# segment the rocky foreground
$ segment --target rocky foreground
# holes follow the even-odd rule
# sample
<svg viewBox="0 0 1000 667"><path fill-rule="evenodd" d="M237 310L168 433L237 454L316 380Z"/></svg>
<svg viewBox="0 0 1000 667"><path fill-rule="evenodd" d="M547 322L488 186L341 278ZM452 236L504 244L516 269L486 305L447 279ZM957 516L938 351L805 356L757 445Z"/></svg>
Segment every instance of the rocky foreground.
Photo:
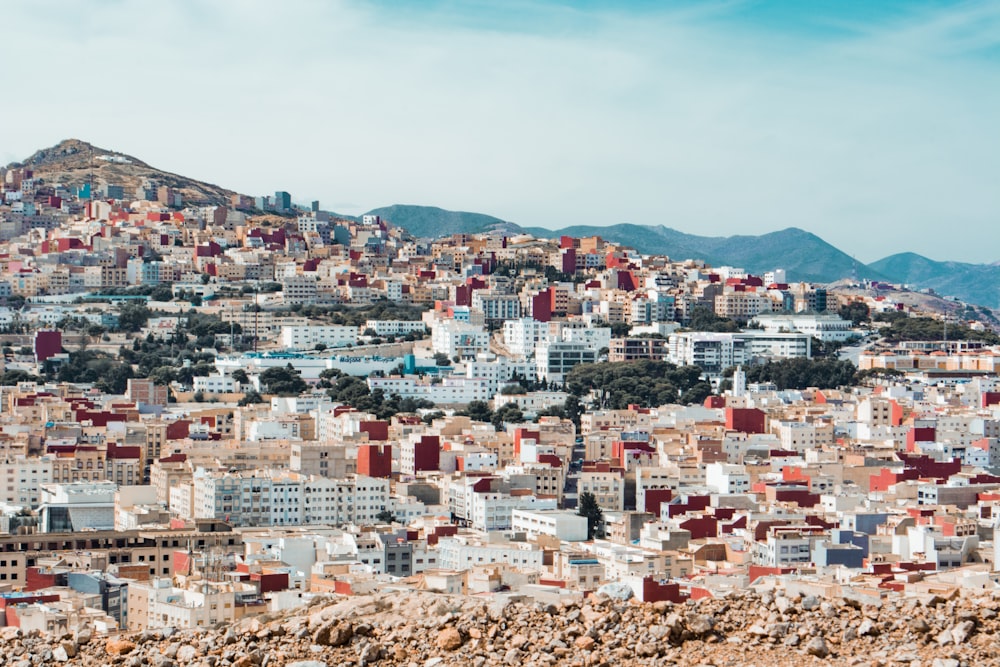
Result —
<svg viewBox="0 0 1000 667"><path fill-rule="evenodd" d="M750 593L727 599L712 599L678 605L667 603L641 604L597 596L580 605L501 604L487 600L405 592L322 600L297 610L240 621L233 625L213 629L155 630L108 639L83 633L54 638L9 628L2 630L0 664L27 667L57 663L84 665L235 667L320 667L382 665L423 667L516 665L522 667L552 665L605 666L632 665L900 665L928 667L952 667L1000 664L1000 600L989 597L887 601L874 606L851 601Z"/></svg>

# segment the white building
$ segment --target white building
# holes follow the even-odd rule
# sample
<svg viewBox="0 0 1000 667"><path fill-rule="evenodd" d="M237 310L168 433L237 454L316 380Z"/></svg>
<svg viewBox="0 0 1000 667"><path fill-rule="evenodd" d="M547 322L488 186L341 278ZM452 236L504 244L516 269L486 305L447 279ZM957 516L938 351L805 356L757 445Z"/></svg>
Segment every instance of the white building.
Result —
<svg viewBox="0 0 1000 667"><path fill-rule="evenodd" d="M194 476L194 518L222 519L238 526L263 526L300 525L303 520L302 489L302 476L292 473L266 471L250 471L239 473L211 474L199 469Z"/></svg>
<svg viewBox="0 0 1000 667"><path fill-rule="evenodd" d="M315 303L318 292L318 285L315 275L296 275L283 278L281 281L282 289L282 301L286 304L301 304L305 305Z"/></svg>
<svg viewBox="0 0 1000 667"><path fill-rule="evenodd" d="M522 378L533 383L537 378L537 365L532 361L518 360L503 356L496 356L481 354L476 359L465 363L466 377L486 380L492 395L515 378Z"/></svg>
<svg viewBox="0 0 1000 667"><path fill-rule="evenodd" d="M498 491L472 492L467 498L468 506L467 510L470 523L475 529L483 531L493 531L510 530L512 526L512 512L517 509L532 510L557 510L557 500L553 498L539 498L533 495L512 495Z"/></svg>
<svg viewBox="0 0 1000 667"><path fill-rule="evenodd" d="M421 380L414 377L404 377L392 376L383 378L369 377L367 381L370 390L382 389L386 396L398 395L402 398L424 399L437 404L463 404L473 401L489 401L492 396L488 380L464 377L448 377L438 382Z"/></svg>
<svg viewBox="0 0 1000 667"><path fill-rule="evenodd" d="M834 314L784 314L771 313L758 315L754 321L763 327L765 333L778 333L783 332L807 334L818 339L823 342L843 342L856 335L852 332L852 322Z"/></svg>
<svg viewBox="0 0 1000 667"><path fill-rule="evenodd" d="M536 372L539 379L557 382L563 382L567 373L574 367L580 364L596 362L598 353L590 344L583 342L551 341L538 346L535 352Z"/></svg>
<svg viewBox="0 0 1000 667"><path fill-rule="evenodd" d="M701 332L685 332L672 334L668 337L669 361L679 366L699 366L708 375L720 376L727 368L747 363L748 357L745 341L727 333Z"/></svg>
<svg viewBox="0 0 1000 667"><path fill-rule="evenodd" d="M0 501L13 505L18 505L31 509L37 508L41 502L41 489L43 484L50 484L53 480L53 455L47 455L40 457L26 457L21 455L6 458L0 465Z"/></svg>
<svg viewBox="0 0 1000 667"><path fill-rule="evenodd" d="M543 550L536 545L524 542L511 542L498 538L494 540L481 542L457 538L442 538L438 544L438 567L445 569L458 571L467 570L477 565L503 563L516 567L539 570L543 568Z"/></svg>
<svg viewBox="0 0 1000 667"><path fill-rule="evenodd" d="M41 485L41 503L38 510L40 532L78 532L82 530L113 530L115 517L115 494L118 488L115 483L107 481L79 482Z"/></svg>
<svg viewBox="0 0 1000 667"><path fill-rule="evenodd" d="M426 325L421 321L387 320L367 320L363 326L362 331L370 329L379 337L396 336L404 336L410 333L416 333L423 334L426 330Z"/></svg>
<svg viewBox="0 0 1000 667"><path fill-rule="evenodd" d="M372 525L378 522L377 515L388 509L392 511L389 494L390 490L389 480L358 475L343 479L331 479L320 477L313 477L303 483L303 522L307 524L326 524L335 526L350 523L362 525Z"/></svg>
<svg viewBox="0 0 1000 667"><path fill-rule="evenodd" d="M516 319L521 316L521 309L520 296L513 294L504 294L489 290L473 290L471 305L472 310L481 312L487 322L496 322Z"/></svg>
<svg viewBox="0 0 1000 667"><path fill-rule="evenodd" d="M750 477L743 465L716 462L707 464L705 474L705 483L708 488L719 494L741 494L750 492Z"/></svg>
<svg viewBox="0 0 1000 667"><path fill-rule="evenodd" d="M503 338L504 346L511 355L524 359L531 358L534 354L536 346L549 340L550 327L548 323L540 322L531 318L521 318L519 319L505 321L503 327Z"/></svg>
<svg viewBox="0 0 1000 667"><path fill-rule="evenodd" d="M285 349L304 350L312 350L319 344L329 348L342 347L355 344L358 339L358 331L355 327L335 325L309 325L305 326L283 326L281 330L281 344Z"/></svg>
<svg viewBox="0 0 1000 667"><path fill-rule="evenodd" d="M536 511L524 510L512 510L512 530L516 533L524 532L531 540L540 535L546 535L555 537L563 541L586 541L588 537L588 519L572 511L566 510Z"/></svg>
<svg viewBox="0 0 1000 667"><path fill-rule="evenodd" d="M480 327L452 320L445 320L434 324L432 332L432 349L435 354L440 353L447 355L450 359L456 357L464 359L474 359L478 354L489 351L489 334Z"/></svg>
<svg viewBox="0 0 1000 667"><path fill-rule="evenodd" d="M230 393L239 391L241 385L235 379L230 376L222 375L222 373L208 376L196 376L193 380L193 387L195 392L214 393Z"/></svg>
<svg viewBox="0 0 1000 667"><path fill-rule="evenodd" d="M201 582L189 589L173 587L170 579L154 579L150 581L130 581L128 588L128 630L133 632L154 628L199 628L234 622L236 615L236 596L232 583Z"/></svg>
<svg viewBox="0 0 1000 667"><path fill-rule="evenodd" d="M563 405L568 397L569 393L558 391L537 391L520 394L508 394L498 393L493 397L492 404L494 410L511 403L517 406L522 412L535 414L549 408Z"/></svg>

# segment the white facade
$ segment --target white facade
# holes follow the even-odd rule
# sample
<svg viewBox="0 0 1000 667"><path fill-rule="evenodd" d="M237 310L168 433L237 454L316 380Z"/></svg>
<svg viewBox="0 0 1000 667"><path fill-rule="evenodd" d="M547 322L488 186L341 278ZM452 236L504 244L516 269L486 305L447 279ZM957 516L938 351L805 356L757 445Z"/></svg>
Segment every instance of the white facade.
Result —
<svg viewBox="0 0 1000 667"><path fill-rule="evenodd" d="M442 538L438 544L438 567L450 570L467 570L477 565L499 563L503 563L526 569L543 569L543 551L535 545L522 542L498 542L468 543L464 540L456 538Z"/></svg>
<svg viewBox="0 0 1000 667"><path fill-rule="evenodd" d="M450 359L456 357L467 359L474 359L478 354L489 351L489 334L480 327L469 324L448 320L441 322L435 323L432 332L432 349L435 354L440 353L447 355Z"/></svg>
<svg viewBox="0 0 1000 667"><path fill-rule="evenodd" d="M370 390L382 389L386 396L398 395L402 398L425 399L437 404L460 404L475 401L489 401L492 396L488 381L476 378L458 377L448 377L437 383L427 382L411 377L400 377L395 376L386 378L369 377L367 381Z"/></svg>
<svg viewBox="0 0 1000 667"><path fill-rule="evenodd" d="M705 482L707 487L720 494L741 494L750 492L750 477L744 466L719 462L706 465Z"/></svg>
<svg viewBox="0 0 1000 667"><path fill-rule="evenodd" d="M708 332L686 332L671 334L668 339L669 361L679 366L698 366L709 375L721 375L727 368L747 363L748 355L745 342L732 334Z"/></svg>
<svg viewBox="0 0 1000 667"><path fill-rule="evenodd" d="M426 330L426 325L421 321L385 320L367 320L363 326L362 331L369 329L373 330L376 336L384 337L389 336L403 336L410 333L418 333L423 334Z"/></svg>
<svg viewBox="0 0 1000 667"><path fill-rule="evenodd" d="M206 393L230 393L239 391L240 384L230 376L219 374L207 376L196 376L193 380L193 387L196 392L200 391Z"/></svg>
<svg viewBox="0 0 1000 667"><path fill-rule="evenodd" d="M558 391L539 391L520 394L506 394L498 393L493 398L492 404L495 411L504 405L511 403L515 404L522 412L536 413L549 408L563 405L568 397L569 393Z"/></svg>
<svg viewBox="0 0 1000 667"><path fill-rule="evenodd" d="M481 355L476 360L465 362L466 377L482 379L487 381L491 394L494 394L516 377L522 378L528 381L535 381L537 377L537 367L533 361L516 360L503 356L499 356L489 360L487 355Z"/></svg>
<svg viewBox="0 0 1000 667"><path fill-rule="evenodd" d="M593 349L588 343L581 342L552 341L536 347L535 358L538 378L543 380L561 382L565 379L565 375L574 367L584 363L594 363L597 359L597 350Z"/></svg>
<svg viewBox="0 0 1000 667"><path fill-rule="evenodd" d="M212 475L199 471L194 475L194 518L222 519L239 526L263 526L300 525L303 519L302 502L302 480L300 475L290 474L272 474L268 471L261 471Z"/></svg>
<svg viewBox="0 0 1000 667"><path fill-rule="evenodd" d="M548 323L539 322L531 318L521 318L519 319L505 321L503 327L503 338L504 346L511 355L524 359L531 358L534 354L536 346L548 340L550 328Z"/></svg>
<svg viewBox="0 0 1000 667"><path fill-rule="evenodd" d="M355 327L335 325L323 326L317 325L313 326L284 326L281 330L281 344L285 349L306 350L311 350L320 344L330 348L347 346L355 344L358 339L358 331Z"/></svg>
<svg viewBox="0 0 1000 667"><path fill-rule="evenodd" d="M516 533L522 532L532 539L540 535L549 535L564 541L586 541L588 537L588 519L574 512L566 510L544 511L512 510L512 530Z"/></svg>
<svg viewBox="0 0 1000 667"><path fill-rule="evenodd" d="M824 342L832 341L839 342L845 341L855 335L852 331L852 322L832 314L823 315L811 314L760 314L755 319L756 323L760 324L766 333L773 333L786 332L807 334Z"/></svg>
<svg viewBox="0 0 1000 667"><path fill-rule="evenodd" d="M307 524L316 524L341 525L347 523L370 525L377 523L377 515L390 507L389 492L389 480L358 475L345 479L331 479L315 477L303 483L303 522Z"/></svg>
<svg viewBox="0 0 1000 667"><path fill-rule="evenodd" d="M41 502L41 485L53 482L53 457L49 455L29 458L18 455L7 459L0 464L0 500L6 504L18 505L31 509L36 509Z"/></svg>
<svg viewBox="0 0 1000 667"><path fill-rule="evenodd" d="M478 530L489 531L509 530L512 526L512 514L515 509L536 510L544 509L553 510L557 509L557 502L555 498L538 498L532 495L514 496L500 492L474 492L468 495L468 515L471 525Z"/></svg>

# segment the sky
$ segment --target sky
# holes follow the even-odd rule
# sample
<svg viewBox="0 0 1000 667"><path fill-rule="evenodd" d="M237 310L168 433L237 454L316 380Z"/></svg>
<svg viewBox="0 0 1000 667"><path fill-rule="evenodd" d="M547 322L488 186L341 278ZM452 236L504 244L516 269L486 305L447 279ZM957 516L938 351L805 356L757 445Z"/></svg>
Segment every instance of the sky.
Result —
<svg viewBox="0 0 1000 667"><path fill-rule="evenodd" d="M352 215L396 202L486 213L526 226L658 224L700 235L759 234L796 226L812 232L866 263L905 250L940 260L1000 262L1000 2L860 0L497 2L307 0L37 1L5 4L0 20L0 60L5 66L5 92L0 98L0 163L14 162L70 136L134 156L156 167L253 195L288 190L299 203L319 199L324 209Z"/></svg>

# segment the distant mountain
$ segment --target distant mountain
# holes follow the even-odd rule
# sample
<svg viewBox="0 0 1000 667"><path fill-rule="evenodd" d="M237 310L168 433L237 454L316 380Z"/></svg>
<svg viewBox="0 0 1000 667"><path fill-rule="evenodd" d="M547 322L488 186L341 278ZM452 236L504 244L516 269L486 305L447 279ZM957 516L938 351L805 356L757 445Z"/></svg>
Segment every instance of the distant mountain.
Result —
<svg viewBox="0 0 1000 667"><path fill-rule="evenodd" d="M742 267L753 273L761 273L777 269L785 269L790 279L826 283L857 274L859 278L880 279L880 275L863 264L857 263L848 255L813 234L797 228L791 228L758 236L707 237L688 234L663 226L646 226L630 224L619 224L607 227L576 226L558 230L532 228L525 230L530 233L548 237L567 235L580 237L598 235L605 239L633 247L643 253L667 255L675 260L701 259L714 266L727 265Z"/></svg>
<svg viewBox="0 0 1000 667"><path fill-rule="evenodd" d="M414 236L424 238L435 238L460 233L472 234L486 232L499 226L511 232L520 232L518 226L495 217L478 213L451 211L435 207L411 205L394 205L370 210L367 215L377 215L394 225L405 229Z"/></svg>
<svg viewBox="0 0 1000 667"><path fill-rule="evenodd" d="M157 186L168 186L181 194L186 203L224 203L235 192L221 187L157 169L132 156L94 146L86 142L69 138L50 148L39 150L23 162L12 165L32 168L36 177L53 184L57 183L76 189L91 181L91 173L96 190L108 184L124 186L126 198L132 197L137 187L147 180L155 182Z"/></svg>
<svg viewBox="0 0 1000 667"><path fill-rule="evenodd" d="M871 264L872 268L886 276L891 282L904 283L919 288L930 288L939 294L957 297L963 301L983 305L993 308L1000 307L1000 266L993 264L975 264L946 261L942 263L914 253L899 253L885 258Z"/></svg>

